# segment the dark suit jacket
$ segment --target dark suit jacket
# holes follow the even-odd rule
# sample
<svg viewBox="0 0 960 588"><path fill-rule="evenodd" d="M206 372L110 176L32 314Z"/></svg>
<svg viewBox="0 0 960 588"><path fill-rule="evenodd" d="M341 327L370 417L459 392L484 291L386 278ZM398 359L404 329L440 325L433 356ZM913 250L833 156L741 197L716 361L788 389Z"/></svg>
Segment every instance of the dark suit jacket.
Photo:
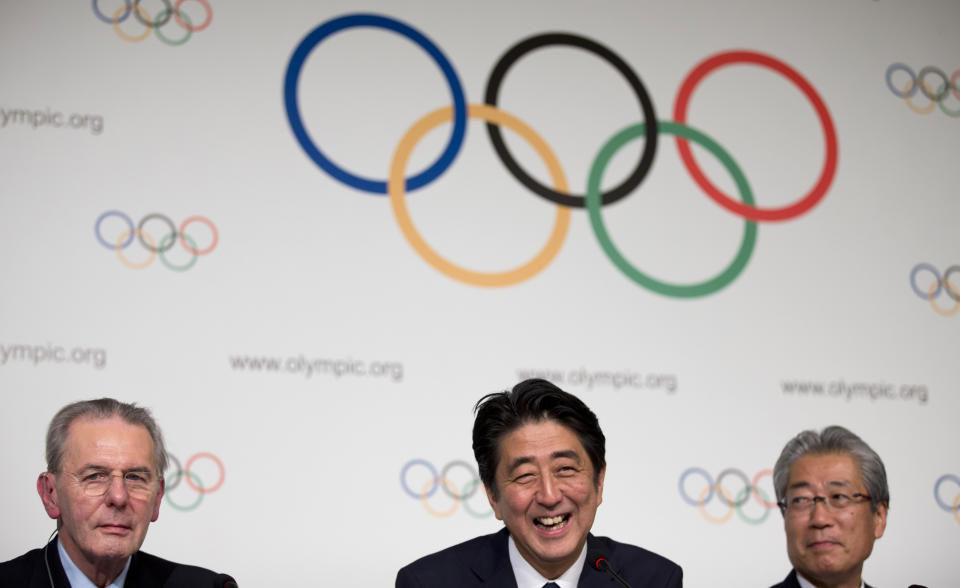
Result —
<svg viewBox="0 0 960 588"><path fill-rule="evenodd" d="M786 577L784 581L770 588L800 588L800 585L797 579L795 570L791 570L790 574ZM864 583L865 588L871 588L868 584Z"/></svg>
<svg viewBox="0 0 960 588"><path fill-rule="evenodd" d="M124 588L223 588L226 582L233 582L232 578L224 574L219 574L203 568L174 563L140 551L133 555ZM0 564L0 587L35 588L50 588L50 576L53 578L54 588L71 588L60 560L56 539L48 543L45 548L35 549L17 558ZM49 566L50 575L48 577L48 566L44 562L45 555Z"/></svg>
<svg viewBox="0 0 960 588"><path fill-rule="evenodd" d="M508 532L505 527L498 533L476 538L422 558L401 569L396 578L396 588L459 588L480 587L517 588L508 552ZM634 587L669 588L682 587L682 569L670 560L639 547L616 542L608 538L588 535L587 550L596 550L604 554L615 571ZM611 588L619 585L608 573L595 570L588 562L584 567L578 583L579 588Z"/></svg>

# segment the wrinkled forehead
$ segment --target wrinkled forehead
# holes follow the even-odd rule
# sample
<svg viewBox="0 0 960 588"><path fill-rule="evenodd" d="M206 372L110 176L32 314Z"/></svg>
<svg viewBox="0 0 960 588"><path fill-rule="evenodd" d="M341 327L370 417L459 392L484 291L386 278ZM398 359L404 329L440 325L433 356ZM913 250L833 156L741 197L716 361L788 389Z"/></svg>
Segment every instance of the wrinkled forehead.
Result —
<svg viewBox="0 0 960 588"><path fill-rule="evenodd" d="M787 489L802 487L842 487L859 488L863 486L860 463L854 454L842 452L831 452L829 453L807 453L796 460L790 467L787 485Z"/></svg>
<svg viewBox="0 0 960 588"><path fill-rule="evenodd" d="M527 420L501 435L497 442L498 458L497 469L504 465L504 459L509 457L530 456L537 455L542 457L558 451L575 452L580 459L589 460L584 444L575 430L558 420L542 417L544 418Z"/></svg>
<svg viewBox="0 0 960 588"><path fill-rule="evenodd" d="M87 465L110 465L117 462L123 462L139 466L155 466L155 450L153 440L147 428L140 424L128 422L116 415L108 417L82 416L72 420L67 430L64 451L64 459L75 467Z"/></svg>

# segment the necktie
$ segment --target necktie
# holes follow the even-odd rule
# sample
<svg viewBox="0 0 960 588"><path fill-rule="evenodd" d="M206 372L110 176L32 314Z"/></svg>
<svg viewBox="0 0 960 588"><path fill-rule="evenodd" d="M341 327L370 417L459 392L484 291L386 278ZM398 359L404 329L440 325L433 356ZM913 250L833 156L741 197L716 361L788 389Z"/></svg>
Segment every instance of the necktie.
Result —
<svg viewBox="0 0 960 588"><path fill-rule="evenodd" d="M544 584L542 588L560 588L556 583L552 582L547 582L549 583Z"/></svg>

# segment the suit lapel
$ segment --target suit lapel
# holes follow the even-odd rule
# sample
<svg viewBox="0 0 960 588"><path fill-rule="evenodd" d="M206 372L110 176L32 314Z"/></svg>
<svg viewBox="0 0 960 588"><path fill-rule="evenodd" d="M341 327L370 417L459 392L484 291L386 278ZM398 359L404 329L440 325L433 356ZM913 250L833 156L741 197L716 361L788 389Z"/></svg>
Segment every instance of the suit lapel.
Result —
<svg viewBox="0 0 960 588"><path fill-rule="evenodd" d="M600 572L593 567L592 563L588 559L585 563L578 582L578 588L609 588L610 584L611 576L604 572ZM586 548L588 554L598 547L596 539L592 534L588 534ZM623 569L614 564L614 569L617 573L622 575Z"/></svg>
<svg viewBox="0 0 960 588"><path fill-rule="evenodd" d="M510 563L507 545L508 532L506 528L490 537L489 541L477 553L471 568L477 578L480 585L494 586L498 588L517 588L516 580Z"/></svg>

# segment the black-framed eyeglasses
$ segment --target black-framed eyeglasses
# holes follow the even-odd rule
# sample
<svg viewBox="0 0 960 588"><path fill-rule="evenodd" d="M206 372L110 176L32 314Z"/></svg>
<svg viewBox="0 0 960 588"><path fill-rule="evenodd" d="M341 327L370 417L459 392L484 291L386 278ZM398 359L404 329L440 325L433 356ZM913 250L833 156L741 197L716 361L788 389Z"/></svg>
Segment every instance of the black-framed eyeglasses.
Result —
<svg viewBox="0 0 960 588"><path fill-rule="evenodd" d="M833 493L827 496L817 496L801 495L789 496L778 502L779 507L787 513L808 513L813 510L817 502L821 502L827 510L834 511L840 511L862 502L872 500L871 496L861 493L855 493L851 495L840 493Z"/></svg>

